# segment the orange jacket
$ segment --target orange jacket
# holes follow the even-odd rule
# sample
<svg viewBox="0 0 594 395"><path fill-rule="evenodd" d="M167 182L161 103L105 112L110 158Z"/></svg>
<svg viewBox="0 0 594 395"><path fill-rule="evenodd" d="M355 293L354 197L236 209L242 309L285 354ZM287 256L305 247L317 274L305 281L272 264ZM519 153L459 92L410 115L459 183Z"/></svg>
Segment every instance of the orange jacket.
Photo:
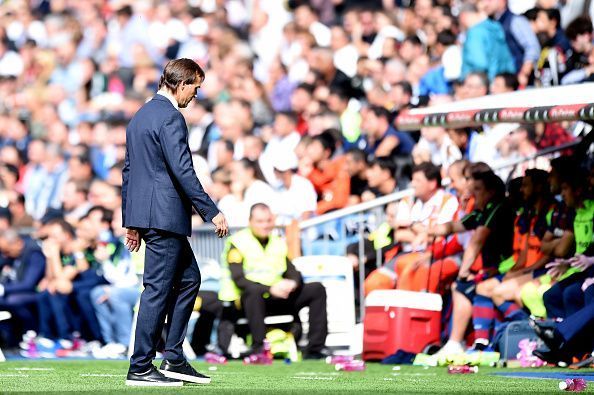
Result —
<svg viewBox="0 0 594 395"><path fill-rule="evenodd" d="M323 171L314 168L308 176L318 194L318 201L316 213L319 215L327 212L331 210L343 208L347 205L350 191L350 177L346 169L346 157L342 156L331 161Z"/></svg>

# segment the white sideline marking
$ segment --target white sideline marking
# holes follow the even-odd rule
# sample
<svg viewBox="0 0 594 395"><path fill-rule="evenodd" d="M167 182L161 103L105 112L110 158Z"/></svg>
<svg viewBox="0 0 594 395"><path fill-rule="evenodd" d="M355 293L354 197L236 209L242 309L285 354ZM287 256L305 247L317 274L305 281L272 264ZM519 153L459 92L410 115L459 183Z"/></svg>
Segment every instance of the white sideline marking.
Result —
<svg viewBox="0 0 594 395"><path fill-rule="evenodd" d="M340 374L341 373L333 372L299 372L294 374L302 376L339 376Z"/></svg>
<svg viewBox="0 0 594 395"><path fill-rule="evenodd" d="M29 375L25 374L0 374L0 377L30 377Z"/></svg>
<svg viewBox="0 0 594 395"><path fill-rule="evenodd" d="M391 373L391 375L396 376L435 376L438 374L436 373Z"/></svg>
<svg viewBox="0 0 594 395"><path fill-rule="evenodd" d="M300 376L294 376L291 378L295 379L310 380L326 380L330 381L334 380L334 377L320 377L316 376L312 377Z"/></svg>
<svg viewBox="0 0 594 395"><path fill-rule="evenodd" d="M83 373L79 375L82 377L123 377L126 375L120 374L97 374Z"/></svg>
<svg viewBox="0 0 594 395"><path fill-rule="evenodd" d="M56 369L52 368L36 368L23 367L19 368L14 368L14 370L21 371L53 371Z"/></svg>

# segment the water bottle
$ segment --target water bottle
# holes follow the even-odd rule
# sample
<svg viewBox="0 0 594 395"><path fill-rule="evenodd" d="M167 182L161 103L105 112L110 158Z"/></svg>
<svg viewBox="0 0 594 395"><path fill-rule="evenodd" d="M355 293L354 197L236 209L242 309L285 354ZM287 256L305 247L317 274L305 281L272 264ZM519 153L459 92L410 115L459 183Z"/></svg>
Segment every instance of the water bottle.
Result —
<svg viewBox="0 0 594 395"><path fill-rule="evenodd" d="M266 355L271 356L271 345L269 340L268 339L264 339L263 344L263 353Z"/></svg>
<svg viewBox="0 0 594 395"><path fill-rule="evenodd" d="M561 390L575 392L581 392L585 390L587 386L587 384L585 380L580 378L572 379L569 378L564 381L559 382L559 389Z"/></svg>
<svg viewBox="0 0 594 395"><path fill-rule="evenodd" d="M453 366L448 366L448 373L451 374L464 374L477 373L478 371L478 366L457 365L451 365Z"/></svg>
<svg viewBox="0 0 594 395"><path fill-rule="evenodd" d="M338 363L334 366L337 371L364 371L366 367L364 361L357 360L353 360L348 362Z"/></svg>
<svg viewBox="0 0 594 395"><path fill-rule="evenodd" d="M326 363L329 364L335 365L339 363L346 363L351 362L355 359L354 358L353 356L345 355L338 355L334 356L330 356L326 357Z"/></svg>
<svg viewBox="0 0 594 395"><path fill-rule="evenodd" d="M227 363L227 359L225 356L221 355L211 352L207 352L204 356L204 358L207 363L214 364L225 364Z"/></svg>
<svg viewBox="0 0 594 395"><path fill-rule="evenodd" d="M264 353L259 353L257 354L252 354L244 358L243 363L245 365L271 365L273 361L273 358Z"/></svg>

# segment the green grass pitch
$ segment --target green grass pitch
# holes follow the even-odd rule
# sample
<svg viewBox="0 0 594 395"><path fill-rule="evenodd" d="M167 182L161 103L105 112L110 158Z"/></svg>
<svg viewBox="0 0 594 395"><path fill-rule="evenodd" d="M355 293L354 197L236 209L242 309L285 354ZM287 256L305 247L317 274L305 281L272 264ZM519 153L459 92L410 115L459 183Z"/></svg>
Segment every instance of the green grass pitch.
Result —
<svg viewBox="0 0 594 395"><path fill-rule="evenodd" d="M268 393L272 394L291 393L440 393L546 393L559 392L557 380L545 379L520 379L499 377L491 374L498 371L512 371L511 369L481 368L478 374L449 375L445 367L429 368L403 366L397 372L391 366L369 363L365 372L337 372L333 366L317 361L307 361L288 365L281 361L274 361L273 366L245 366L238 362L215 366L200 362L192 363L196 368L212 377L212 383L208 385L189 385L172 389L142 389L126 387L124 383L128 365L126 361L71 361L11 361L0 364L0 393L17 392L42 392L65 393L69 392L120 393L189 393L193 392L208 393ZM594 389L593 384L587 392Z"/></svg>

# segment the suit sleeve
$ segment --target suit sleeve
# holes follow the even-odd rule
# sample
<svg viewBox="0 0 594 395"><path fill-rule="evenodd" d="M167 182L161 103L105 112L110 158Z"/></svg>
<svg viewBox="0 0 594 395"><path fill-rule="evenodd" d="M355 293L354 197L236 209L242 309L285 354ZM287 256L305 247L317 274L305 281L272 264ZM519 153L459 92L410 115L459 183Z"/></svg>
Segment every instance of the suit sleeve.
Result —
<svg viewBox="0 0 594 395"><path fill-rule="evenodd" d="M122 200L121 204L122 214L122 223L125 224L126 222L126 207L127 193L129 177L129 170L130 166L128 149L126 146L125 158L124 165L122 171L122 185L121 194Z"/></svg>
<svg viewBox="0 0 594 395"><path fill-rule="evenodd" d="M219 210L212 200L204 190L194 171L191 155L187 139L187 130L185 122L182 115L176 112L172 117L166 120L160 131L160 139L164 156L168 166L187 197L191 200L193 206L205 222L211 222L214 217L218 214Z"/></svg>
<svg viewBox="0 0 594 395"><path fill-rule="evenodd" d="M45 257L41 251L32 253L27 264L28 265L24 277L21 281L6 284L4 287L5 295L10 295L11 293L26 292L34 292L37 285L44 276L45 272Z"/></svg>

